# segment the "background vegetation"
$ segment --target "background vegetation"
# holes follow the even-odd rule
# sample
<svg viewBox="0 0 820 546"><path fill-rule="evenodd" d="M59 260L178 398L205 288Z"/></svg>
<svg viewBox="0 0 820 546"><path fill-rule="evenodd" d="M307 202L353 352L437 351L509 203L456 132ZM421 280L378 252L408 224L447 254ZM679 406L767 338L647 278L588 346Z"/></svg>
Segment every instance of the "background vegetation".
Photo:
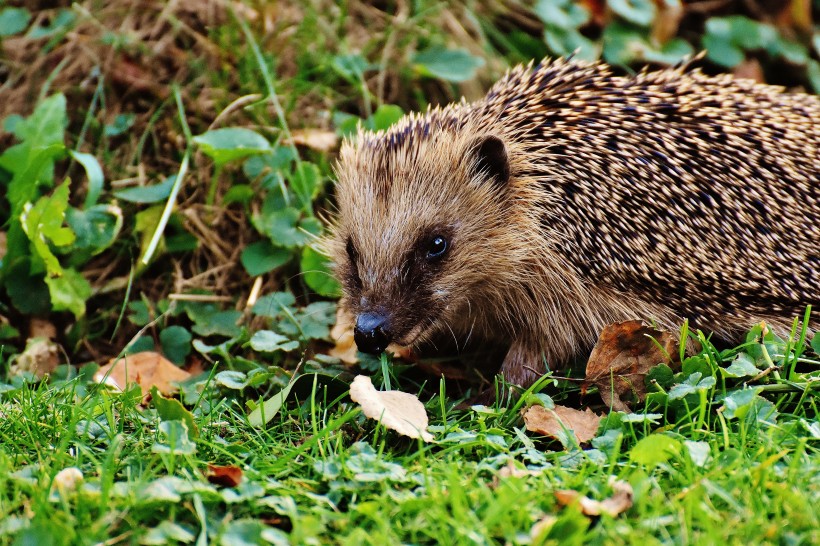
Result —
<svg viewBox="0 0 820 546"><path fill-rule="evenodd" d="M332 164L339 140L357 127L386 128L405 112L461 98L476 99L510 66L552 54L603 59L624 72L672 64L705 49L698 66L710 73L724 72L809 92L820 92L820 1L541 0L534 2L229 2L222 0L155 2L116 0L109 2L11 2L0 6L0 130L0 255L0 541L48 543L201 541L299 543L461 543L594 542L816 543L820 541L817 393L818 362L799 327L788 341L752 332L746 345L721 352L707 344L676 373L653 377L659 387L640 415L608 419L587 451L570 439L556 446L522 433L518 412L522 403L581 403L576 386L549 381L530 397L484 409L459 409L463 384L366 359L359 365L380 383L423 394L439 444L422 448L368 423L344 396L352 371L329 353L338 287L311 241L324 230L321 214L332 209ZM98 366L120 354L155 349L194 374L180 392L184 414L142 406L140 391L113 394L90 381ZM568 487L598 498L608 495L611 475L632 483L637 504L625 517L590 520L575 510L557 508L551 491ZM288 387L289 400L268 427L252 427L247 407ZM238 465L246 474L240 486L221 488L206 481L207 463ZM57 472L72 465L83 470L87 483L72 496L51 488ZM536 472L493 483L493 477L509 462ZM529 534L534 523L549 513L557 517L539 536ZM40 366L43 339L48 362L59 365L44 382ZM194 425L182 434L173 425L188 415ZM290 382L300 361L301 380Z"/></svg>

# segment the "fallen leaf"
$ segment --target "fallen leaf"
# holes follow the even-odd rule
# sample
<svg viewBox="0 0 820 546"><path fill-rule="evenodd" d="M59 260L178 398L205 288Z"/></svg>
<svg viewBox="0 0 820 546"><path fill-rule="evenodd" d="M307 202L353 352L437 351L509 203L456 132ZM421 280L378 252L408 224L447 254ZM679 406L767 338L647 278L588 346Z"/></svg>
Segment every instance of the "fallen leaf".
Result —
<svg viewBox="0 0 820 546"><path fill-rule="evenodd" d="M741 79L751 79L758 83L765 83L765 76L760 62L756 58L752 57L743 61L734 68L732 72L735 77Z"/></svg>
<svg viewBox="0 0 820 546"><path fill-rule="evenodd" d="M189 378L190 374L176 366L160 354L155 352L145 351L117 359L113 359L94 374L94 380L111 386L121 391L127 390L128 385L136 383L140 386L143 396L147 395L152 387L156 387L161 394L168 396L178 391L178 387L171 383L177 383Z"/></svg>
<svg viewBox="0 0 820 546"><path fill-rule="evenodd" d="M38 318L31 318L29 322L29 337L32 338L40 337L52 340L56 339L57 335L57 330L55 325L51 322L47 320Z"/></svg>
<svg viewBox="0 0 820 546"><path fill-rule="evenodd" d="M493 488L497 488L501 480L509 478L520 478L534 476L542 474L542 471L531 470L518 466L513 459L508 459L507 464L500 468L494 477L491 486Z"/></svg>
<svg viewBox="0 0 820 546"><path fill-rule="evenodd" d="M63 496L76 490L84 479L82 471L75 467L67 467L58 472L55 476L52 483L49 497L51 501L58 501Z"/></svg>
<svg viewBox="0 0 820 546"><path fill-rule="evenodd" d="M211 483L226 487L235 487L239 485L243 476L242 470L238 467L233 465L221 466L210 464L209 463L208 468L207 480Z"/></svg>
<svg viewBox="0 0 820 546"><path fill-rule="evenodd" d="M597 501L582 495L578 492L573 490L558 490L553 493L557 502L563 506L567 506L577 503L581 509L583 514L589 516L597 516L604 514L615 517L629 509L633 504L633 489L629 483L621 480L615 480L610 483L613 490L612 496L602 501Z"/></svg>
<svg viewBox="0 0 820 546"><path fill-rule="evenodd" d="M8 376L16 376L26 373L30 373L40 379L55 371L60 362L61 347L58 344L44 337L35 337L27 339L25 351L11 358Z"/></svg>
<svg viewBox="0 0 820 546"><path fill-rule="evenodd" d="M291 131L292 142L297 145L303 146L318 151L327 153L336 149L339 144L339 136L333 131L321 129L307 128Z"/></svg>
<svg viewBox="0 0 820 546"><path fill-rule="evenodd" d="M551 514L547 514L540 520L534 524L530 531L530 537L535 540L545 535L555 524L558 520L558 518Z"/></svg>
<svg viewBox="0 0 820 546"><path fill-rule="evenodd" d="M330 332L331 339L335 341L335 346L329 350L329 355L338 358L343 362L350 365L357 363L357 349L354 339L354 318L340 305L337 310L336 317L336 323L332 328Z"/></svg>
<svg viewBox="0 0 820 546"><path fill-rule="evenodd" d="M530 406L524 413L523 417L527 430L541 434L560 441L565 437L565 430L573 431L579 443L584 444L589 443L596 435L602 417L596 414L587 408L583 411L557 405L552 410L539 405Z"/></svg>
<svg viewBox="0 0 820 546"><path fill-rule="evenodd" d="M599 339L587 362L585 383L597 386L601 397L607 406L616 411L630 412L631 410L623 398L632 393L638 402L642 402L646 395L645 378L650 369L661 363L667 364L674 369L680 365L679 354L678 336L668 332L658 331L638 321L627 321L608 325L601 333Z"/></svg>
<svg viewBox="0 0 820 546"><path fill-rule="evenodd" d="M411 394L398 391L377 391L368 376L359 375L355 377L350 387L350 396L352 400L360 405L365 416L380 421L382 425L403 435L413 438L420 438L426 442L433 441L433 436L427 431L428 419L424 406L416 397Z"/></svg>

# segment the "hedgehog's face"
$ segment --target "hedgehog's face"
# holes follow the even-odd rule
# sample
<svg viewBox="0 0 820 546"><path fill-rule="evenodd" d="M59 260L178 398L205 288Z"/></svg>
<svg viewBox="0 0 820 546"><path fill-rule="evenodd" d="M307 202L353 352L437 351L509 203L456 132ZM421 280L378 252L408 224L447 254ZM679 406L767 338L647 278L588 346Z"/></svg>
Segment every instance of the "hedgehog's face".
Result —
<svg viewBox="0 0 820 546"><path fill-rule="evenodd" d="M378 136L362 135L358 144L345 146L338 168L339 182L337 188L339 216L332 250L337 272L344 289L344 306L356 317L355 340L360 351L379 353L389 344L411 345L430 338L436 332L458 329L471 321L469 314L479 308L472 299L476 285L485 284L493 272L486 255L486 244L507 220L501 209L509 204L504 188L510 175L505 147L501 140L491 136L463 139L444 132L421 141L396 143L394 133Z"/></svg>

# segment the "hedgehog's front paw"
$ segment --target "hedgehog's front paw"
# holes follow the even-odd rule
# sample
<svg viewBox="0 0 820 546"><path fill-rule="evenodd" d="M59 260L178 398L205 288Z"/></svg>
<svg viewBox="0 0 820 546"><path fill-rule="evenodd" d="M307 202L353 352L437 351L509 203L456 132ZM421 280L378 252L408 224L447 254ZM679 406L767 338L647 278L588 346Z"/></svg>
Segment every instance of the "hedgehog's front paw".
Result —
<svg viewBox="0 0 820 546"><path fill-rule="evenodd" d="M541 351L519 341L515 341L509 350L501 367L500 372L507 382L524 388L528 388L544 374L546 370L542 352Z"/></svg>

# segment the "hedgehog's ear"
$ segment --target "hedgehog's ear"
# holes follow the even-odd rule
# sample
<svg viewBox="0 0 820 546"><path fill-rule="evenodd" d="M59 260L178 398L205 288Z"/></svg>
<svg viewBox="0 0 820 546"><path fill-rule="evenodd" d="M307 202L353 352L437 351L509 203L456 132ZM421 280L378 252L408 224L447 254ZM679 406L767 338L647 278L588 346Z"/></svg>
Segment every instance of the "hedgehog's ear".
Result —
<svg viewBox="0 0 820 546"><path fill-rule="evenodd" d="M485 175L487 179L500 186L504 185L508 182L510 175L510 169L508 157L505 144L500 138L490 135L478 138L473 144L472 149L472 153L474 160L474 171L476 174L481 173Z"/></svg>

